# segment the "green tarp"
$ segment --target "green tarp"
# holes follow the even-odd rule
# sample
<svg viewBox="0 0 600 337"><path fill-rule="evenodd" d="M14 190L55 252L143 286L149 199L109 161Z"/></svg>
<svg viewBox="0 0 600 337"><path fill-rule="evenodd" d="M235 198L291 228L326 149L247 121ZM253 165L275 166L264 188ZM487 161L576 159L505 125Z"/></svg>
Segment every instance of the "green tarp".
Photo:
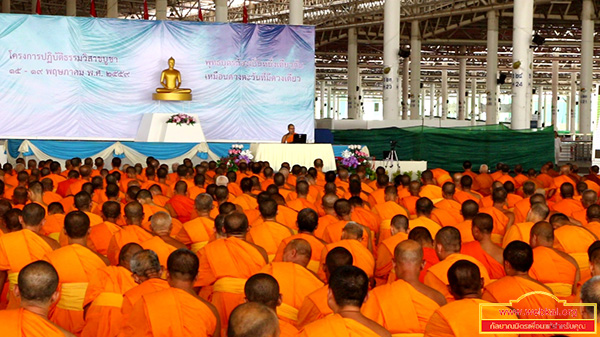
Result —
<svg viewBox="0 0 600 337"><path fill-rule="evenodd" d="M455 128L435 128L427 127L391 128L364 130L333 130L334 144L360 144L367 145L371 154L379 160L385 159L382 152L390 149L390 141L397 141L396 149L399 160L427 160L429 168L439 167L452 172L462 171L462 162L469 159L473 164L475 169L484 163L493 168L497 162L501 162L511 165L522 164L525 169L532 168L538 170L545 162L554 161L554 128L549 128L533 130L515 131L501 125Z"/></svg>

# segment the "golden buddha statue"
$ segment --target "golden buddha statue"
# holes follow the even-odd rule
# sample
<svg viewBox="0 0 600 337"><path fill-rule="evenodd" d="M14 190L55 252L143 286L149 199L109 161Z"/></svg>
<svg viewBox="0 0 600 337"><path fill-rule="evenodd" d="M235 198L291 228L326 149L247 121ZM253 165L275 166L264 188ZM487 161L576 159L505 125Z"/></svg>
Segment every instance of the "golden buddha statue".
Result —
<svg viewBox="0 0 600 337"><path fill-rule="evenodd" d="M175 60L171 57L168 61L169 68L162 71L160 80L163 87L156 89L156 93L153 94L153 100L168 100L183 101L192 100L191 89L180 88L181 82L181 74L178 70L174 68Z"/></svg>

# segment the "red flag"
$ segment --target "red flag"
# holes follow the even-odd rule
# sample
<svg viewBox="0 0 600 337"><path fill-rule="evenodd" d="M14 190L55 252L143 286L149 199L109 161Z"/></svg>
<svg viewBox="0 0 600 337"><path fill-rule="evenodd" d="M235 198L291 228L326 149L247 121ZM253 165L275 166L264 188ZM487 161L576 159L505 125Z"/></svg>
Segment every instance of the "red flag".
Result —
<svg viewBox="0 0 600 337"><path fill-rule="evenodd" d="M97 17L97 15L95 5L95 0L91 0L90 11L90 15L93 17Z"/></svg>
<svg viewBox="0 0 600 337"><path fill-rule="evenodd" d="M149 15L148 8L147 0L144 0L144 5L143 3L144 8L144 12L143 17L144 20L148 20L149 19Z"/></svg>
<svg viewBox="0 0 600 337"><path fill-rule="evenodd" d="M201 3L202 2L198 1L198 17L200 21L203 21L203 16L202 12Z"/></svg>
<svg viewBox="0 0 600 337"><path fill-rule="evenodd" d="M243 18L242 22L244 23L248 23L248 14L245 0L244 0L243 9Z"/></svg>
<svg viewBox="0 0 600 337"><path fill-rule="evenodd" d="M37 15L41 15L42 14L41 7L41 0L37 0L36 9L36 13Z"/></svg>

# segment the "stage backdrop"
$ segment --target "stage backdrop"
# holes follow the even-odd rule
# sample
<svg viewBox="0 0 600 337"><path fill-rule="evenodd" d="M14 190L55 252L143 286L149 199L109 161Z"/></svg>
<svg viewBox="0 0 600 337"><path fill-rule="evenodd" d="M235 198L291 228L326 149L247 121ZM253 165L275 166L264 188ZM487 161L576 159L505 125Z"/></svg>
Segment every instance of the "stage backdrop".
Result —
<svg viewBox="0 0 600 337"><path fill-rule="evenodd" d="M109 140L134 139L143 113L159 112L198 112L207 139L211 141L279 141L290 123L295 123L297 132L308 134L309 141L314 139L314 27L300 26L237 24L207 24L195 22L153 21L0 14L0 138L100 139ZM150 96L160 84L160 75L171 56L176 60L175 68L182 73L182 88L193 89L193 102L156 102Z"/></svg>

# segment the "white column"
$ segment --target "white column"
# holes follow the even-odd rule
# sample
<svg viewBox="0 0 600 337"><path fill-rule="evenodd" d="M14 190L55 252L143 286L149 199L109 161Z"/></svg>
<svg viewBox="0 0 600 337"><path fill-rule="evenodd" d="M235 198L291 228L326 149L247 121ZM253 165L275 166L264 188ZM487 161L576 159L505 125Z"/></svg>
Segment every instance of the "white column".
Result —
<svg viewBox="0 0 600 337"><path fill-rule="evenodd" d="M577 133L578 125L576 124L577 92L577 85L576 81L577 77L577 72L573 72L569 75L571 76L570 81L570 91L569 108L570 128L569 130L571 134ZM572 69L576 66L572 65ZM580 110L581 112L581 107Z"/></svg>
<svg viewBox="0 0 600 337"><path fill-rule="evenodd" d="M441 117L442 121L447 119L448 111L448 72L446 68L445 67L442 71L442 90L441 88L442 93L441 96L442 102L441 107L442 105L442 113Z"/></svg>
<svg viewBox="0 0 600 337"><path fill-rule="evenodd" d="M66 3L66 16L76 16L76 0L67 0Z"/></svg>
<svg viewBox="0 0 600 337"><path fill-rule="evenodd" d="M582 33L581 56L581 84L579 110L579 133L592 133L592 129L591 102L593 86L593 64L594 42L594 22L592 19L594 6L592 0L583 0L582 17Z"/></svg>
<svg viewBox="0 0 600 337"><path fill-rule="evenodd" d="M498 46L498 16L497 12L492 10L493 11L488 11L487 16L488 21L487 26L487 57L486 68L487 72L486 79L486 125L493 125L498 124L498 108L497 85L498 55L497 56Z"/></svg>
<svg viewBox="0 0 600 337"><path fill-rule="evenodd" d="M543 90L543 86L539 86L537 90L538 96L538 110L537 108L538 114L538 127L542 127L542 125L545 121L545 109L543 99L544 101Z"/></svg>
<svg viewBox="0 0 600 337"><path fill-rule="evenodd" d="M32 14L36 14L37 2L37 0L31 0L32 7L31 8L31 12Z"/></svg>
<svg viewBox="0 0 600 337"><path fill-rule="evenodd" d="M552 96L551 115L552 113L551 119L551 123L554 127L557 132L558 128L557 123L558 105L558 96L559 76L558 72L559 68L559 64L557 60L552 60Z"/></svg>
<svg viewBox="0 0 600 337"><path fill-rule="evenodd" d="M357 32L356 28L348 28L348 72L347 76L348 86L348 119L358 119L359 115L358 86L358 50L357 52L358 44Z"/></svg>
<svg viewBox="0 0 600 337"><path fill-rule="evenodd" d="M421 43L419 21L412 21L411 24L411 86L411 109L410 120L420 119L419 111L420 113L420 99L421 69L420 65L421 57Z"/></svg>
<svg viewBox="0 0 600 337"><path fill-rule="evenodd" d="M530 129L530 107L531 87L530 48L533 30L533 6L534 0L519 0L514 2L513 33L513 75L512 92L513 98L512 102L511 129Z"/></svg>
<svg viewBox="0 0 600 337"><path fill-rule="evenodd" d="M404 57L403 64L402 87L402 119L407 121L408 117L409 92L409 59Z"/></svg>
<svg viewBox="0 0 600 337"><path fill-rule="evenodd" d="M421 96L420 94L421 99L420 106L420 110L419 114L423 119L425 116L425 101L426 97L425 90L423 90Z"/></svg>
<svg viewBox="0 0 600 337"><path fill-rule="evenodd" d="M335 90L335 86L334 88L332 88L334 91L332 93L333 102L332 119L336 120L340 118L338 117L339 103L339 98L337 93Z"/></svg>
<svg viewBox="0 0 600 337"><path fill-rule="evenodd" d="M478 96L477 107L477 119L480 120L481 120L482 111L481 107L483 100L483 96L482 92L479 92Z"/></svg>
<svg viewBox="0 0 600 337"><path fill-rule="evenodd" d="M470 95L471 101L471 114L470 112L471 120L471 125L475 125L476 123L477 118L476 111L476 105L477 85L477 81L476 77L472 77L471 82L471 91Z"/></svg>
<svg viewBox="0 0 600 337"><path fill-rule="evenodd" d="M384 34L383 57L383 82L383 120L393 120L398 119L399 112L398 105L398 56L400 40L400 1L396 0L386 0L384 6Z"/></svg>
<svg viewBox="0 0 600 337"><path fill-rule="evenodd" d="M106 18L118 18L119 14L118 7L118 0L107 0L106 4L107 6ZM160 1L164 1L165 5L165 19L166 17L166 0L157 0L157 19L159 19L158 16L158 2Z"/></svg>
<svg viewBox="0 0 600 337"><path fill-rule="evenodd" d="M466 58L459 58L459 76L458 99L458 120L465 120L466 100ZM459 55L464 56L466 53L466 47L461 45Z"/></svg>
<svg viewBox="0 0 600 337"><path fill-rule="evenodd" d="M325 118L326 114L325 107L325 81L321 81L319 85L320 89L320 109L319 118L321 119Z"/></svg>
<svg viewBox="0 0 600 337"><path fill-rule="evenodd" d="M332 118L332 95L332 88L331 86L327 86L327 100L326 109L325 118Z"/></svg>
<svg viewBox="0 0 600 337"><path fill-rule="evenodd" d="M303 13L304 7L303 0L289 0L289 11L290 9L289 24L292 25L302 25L303 23Z"/></svg>
<svg viewBox="0 0 600 337"><path fill-rule="evenodd" d="M435 84L433 81L430 85L430 106L429 111L430 109L430 116L429 114L430 119L433 119L435 114L434 112L435 106Z"/></svg>
<svg viewBox="0 0 600 337"><path fill-rule="evenodd" d="M2 13L10 13L11 4L11 0L2 0Z"/></svg>
<svg viewBox="0 0 600 337"><path fill-rule="evenodd" d="M228 13L227 0L215 0L215 21L218 22L227 22L228 20Z"/></svg>

